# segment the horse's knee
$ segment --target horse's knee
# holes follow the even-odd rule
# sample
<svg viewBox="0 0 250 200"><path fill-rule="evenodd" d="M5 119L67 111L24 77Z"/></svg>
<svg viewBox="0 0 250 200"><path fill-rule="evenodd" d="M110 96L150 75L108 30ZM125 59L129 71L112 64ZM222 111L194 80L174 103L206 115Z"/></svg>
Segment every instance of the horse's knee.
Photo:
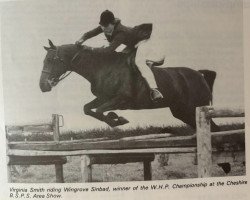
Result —
<svg viewBox="0 0 250 200"><path fill-rule="evenodd" d="M91 113L91 109L88 107L90 106L84 105L83 110L86 115L89 115Z"/></svg>
<svg viewBox="0 0 250 200"><path fill-rule="evenodd" d="M104 110L101 108L97 108L96 111L97 114L103 114Z"/></svg>

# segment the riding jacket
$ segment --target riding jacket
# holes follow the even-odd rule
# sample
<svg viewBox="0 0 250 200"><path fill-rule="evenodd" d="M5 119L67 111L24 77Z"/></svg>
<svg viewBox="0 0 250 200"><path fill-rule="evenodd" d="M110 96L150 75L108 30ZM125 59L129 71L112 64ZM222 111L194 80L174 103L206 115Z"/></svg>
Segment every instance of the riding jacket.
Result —
<svg viewBox="0 0 250 200"><path fill-rule="evenodd" d="M138 26L133 27L133 28L126 26L122 25L120 20L119 19L115 19L115 24L114 29L111 35L104 34L109 43L109 46L105 47L97 48L92 48L95 50L99 52L106 52L115 51L121 44L125 45L130 49L134 49L134 46L139 42L143 40L149 39L152 32L152 24L142 24ZM90 31L85 33L82 37L84 41L98 35L103 32L103 31L100 25L94 29Z"/></svg>

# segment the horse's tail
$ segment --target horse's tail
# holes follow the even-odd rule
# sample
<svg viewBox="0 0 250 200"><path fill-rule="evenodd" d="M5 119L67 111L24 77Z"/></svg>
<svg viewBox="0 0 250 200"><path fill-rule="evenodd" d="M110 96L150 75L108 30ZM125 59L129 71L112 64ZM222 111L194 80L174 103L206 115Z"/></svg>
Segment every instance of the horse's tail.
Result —
<svg viewBox="0 0 250 200"><path fill-rule="evenodd" d="M210 89L212 95L213 93L213 87L216 76L216 72L215 71L207 70L198 70L203 76L207 83ZM213 100L214 99L211 99L211 103Z"/></svg>

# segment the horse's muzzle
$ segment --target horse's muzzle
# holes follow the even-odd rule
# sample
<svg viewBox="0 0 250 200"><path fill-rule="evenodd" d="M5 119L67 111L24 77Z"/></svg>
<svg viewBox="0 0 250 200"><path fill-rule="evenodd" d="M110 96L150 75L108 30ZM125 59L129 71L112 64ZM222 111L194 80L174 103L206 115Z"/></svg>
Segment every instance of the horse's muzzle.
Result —
<svg viewBox="0 0 250 200"><path fill-rule="evenodd" d="M41 76L39 84L40 88L42 92L47 92L51 91L52 88L48 80L48 77L45 75L41 75Z"/></svg>
<svg viewBox="0 0 250 200"><path fill-rule="evenodd" d="M40 88L42 92L47 92L51 91L52 88L51 87L49 83L45 82L40 82Z"/></svg>

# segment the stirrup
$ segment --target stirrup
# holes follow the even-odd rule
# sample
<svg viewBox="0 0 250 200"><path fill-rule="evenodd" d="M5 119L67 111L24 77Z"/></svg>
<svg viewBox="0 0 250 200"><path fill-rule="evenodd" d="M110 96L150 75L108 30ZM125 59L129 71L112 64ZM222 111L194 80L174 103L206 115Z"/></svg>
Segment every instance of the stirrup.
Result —
<svg viewBox="0 0 250 200"><path fill-rule="evenodd" d="M157 102L159 100L164 98L162 94L158 89L154 88L152 88L150 92L150 96L151 100ZM157 95L155 96L153 95L154 91Z"/></svg>

